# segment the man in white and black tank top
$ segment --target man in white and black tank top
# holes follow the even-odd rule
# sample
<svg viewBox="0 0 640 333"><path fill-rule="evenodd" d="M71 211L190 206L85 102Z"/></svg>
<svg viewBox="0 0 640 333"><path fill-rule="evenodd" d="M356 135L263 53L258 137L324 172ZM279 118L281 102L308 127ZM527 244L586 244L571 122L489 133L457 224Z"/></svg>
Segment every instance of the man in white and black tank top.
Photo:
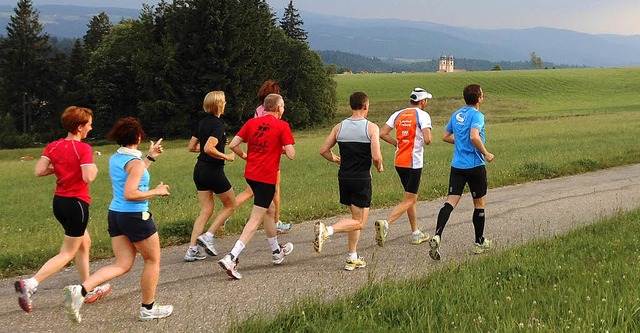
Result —
<svg viewBox="0 0 640 333"><path fill-rule="evenodd" d="M382 159L379 140L379 127L366 119L369 108L368 96L362 92L356 92L350 96L350 104L352 111L352 116L336 125L320 149L320 153L325 159L341 165L338 174L340 194L340 203L350 207L351 218L344 218L330 227L321 222L316 223L315 229L314 250L321 253L324 240L335 233L349 233L348 242L348 255L344 269L349 271L367 266L364 259L358 256L357 249L360 233L367 221L372 194L370 167L371 169L372 161L379 173L383 171ZM330 149L338 143L340 156L335 155Z"/></svg>

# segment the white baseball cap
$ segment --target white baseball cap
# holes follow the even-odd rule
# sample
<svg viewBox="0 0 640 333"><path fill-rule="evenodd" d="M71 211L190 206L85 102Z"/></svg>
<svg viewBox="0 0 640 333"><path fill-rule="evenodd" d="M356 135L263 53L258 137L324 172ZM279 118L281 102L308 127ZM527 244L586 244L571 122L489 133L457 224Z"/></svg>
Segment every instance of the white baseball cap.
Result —
<svg viewBox="0 0 640 333"><path fill-rule="evenodd" d="M417 87L412 91L412 92L410 96L411 101L416 102L420 101L424 99L431 99L433 96L424 89Z"/></svg>

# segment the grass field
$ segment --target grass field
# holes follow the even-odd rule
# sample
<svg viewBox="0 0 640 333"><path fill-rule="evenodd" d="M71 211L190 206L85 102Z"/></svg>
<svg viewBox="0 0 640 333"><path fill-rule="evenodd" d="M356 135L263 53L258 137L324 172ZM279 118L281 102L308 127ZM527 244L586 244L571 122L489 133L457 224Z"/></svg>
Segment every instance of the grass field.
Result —
<svg viewBox="0 0 640 333"><path fill-rule="evenodd" d="M475 260L452 264L448 267L420 278L371 284L354 294L329 302L316 299L300 300L289 306L289 310L272 318L258 315L232 327L231 332L522 332L637 332L640 328L640 276L638 272L640 256L637 245L640 240L640 209L595 224L556 238L537 241Z"/></svg>
<svg viewBox="0 0 640 333"><path fill-rule="evenodd" d="M481 83L486 96L482 110L487 116L487 146L497 157L488 168L490 188L640 162L640 147L637 143L637 134L640 127L640 100L637 96L637 84L640 80L640 68L621 68L489 72L355 75L336 76L340 101L338 119L348 116L348 96L354 91L366 91L371 101L370 119L381 125L393 111L407 105L409 92L417 86L427 89L435 95L427 107L434 124L434 141L426 150L424 173L419 195L422 200L445 196L452 146L440 141L445 122L450 113L462 105L461 91L467 83ZM28 155L38 158L42 150L38 149L0 150L1 183L5 185L5 195L0 197L0 276L30 274L59 250L63 233L51 211L51 200L55 182L53 177L37 178L32 175L35 161L21 162L19 157ZM336 166L319 157L318 149L329 131L328 127L295 133L297 157L294 161L282 160L282 221L294 222L346 213L345 209L338 204ZM152 186L162 181L171 186L171 197L151 199L151 209L158 224L163 245L183 244L187 241L199 209L191 176L196 156L186 151L187 137L182 140L164 140L165 152L151 168ZM100 173L91 187L92 200L89 230L93 240L92 258L111 257L110 241L106 229L106 217L111 191L107 168L108 158L117 147L112 145L93 147L103 155L95 157ZM373 208L392 206L401 199L402 189L393 170L393 147L383 142L385 173L374 173ZM244 162L240 159L227 165L226 172L237 194L247 186L242 177ZM250 205L245 205L232 216L226 230L219 233L239 233L248 217ZM430 226L435 221L423 221Z"/></svg>

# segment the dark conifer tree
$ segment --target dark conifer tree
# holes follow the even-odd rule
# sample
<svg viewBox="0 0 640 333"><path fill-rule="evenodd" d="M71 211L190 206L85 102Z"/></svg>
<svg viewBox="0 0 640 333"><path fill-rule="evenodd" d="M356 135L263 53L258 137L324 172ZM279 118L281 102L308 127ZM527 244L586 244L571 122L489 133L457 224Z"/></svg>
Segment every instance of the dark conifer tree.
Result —
<svg viewBox="0 0 640 333"><path fill-rule="evenodd" d="M307 37L307 32L301 28L304 23L298 11L294 6L292 0L290 0L289 5L285 9L284 15L280 21L280 26L287 36L294 39L302 41L306 41Z"/></svg>

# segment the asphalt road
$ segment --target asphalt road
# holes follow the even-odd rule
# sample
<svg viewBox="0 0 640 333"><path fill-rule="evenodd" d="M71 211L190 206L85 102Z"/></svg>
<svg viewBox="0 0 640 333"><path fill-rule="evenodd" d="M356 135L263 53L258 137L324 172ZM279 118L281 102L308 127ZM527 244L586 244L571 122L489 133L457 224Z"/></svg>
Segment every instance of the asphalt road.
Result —
<svg viewBox="0 0 640 333"><path fill-rule="evenodd" d="M421 275L456 262L479 257L472 254L473 228L470 221L472 209L470 197L465 195L453 213L443 236L441 262L435 262L428 257L428 244L411 245L409 241L409 225L405 216L392 225L384 248L376 247L372 221L386 217L390 209L371 210L369 222L361 237L359 252L367 261L369 267L351 272L342 270L346 254L346 234L337 234L325 243L323 253L317 254L312 250L313 226L316 221L308 221L295 225L291 233L279 237L280 241L294 243L294 252L278 267L271 263L269 247L263 232L259 231L242 254L239 270L243 275L243 280L231 281L216 262L219 257L187 264L182 259L187 246L165 248L162 253L161 276L156 299L161 303L174 305L174 314L166 319L139 323L137 316L140 299L139 281L142 264L140 257L130 273L110 281L115 288L106 298L82 308L83 323L69 323L64 312L62 288L66 285L78 283L74 267L67 269L42 282L33 299L33 312L26 314L19 307L13 285L16 278L0 280L0 331L5 332L147 332L152 331L175 332L225 331L232 324L257 313L275 313L296 299L310 297L328 299L356 291L370 279L397 279ZM603 217L640 206L640 164L573 176L493 189L488 192L486 236L495 241L497 251L539 238L551 237L591 223ZM444 200L419 202L418 213L421 224L429 234L433 232L437 213ZM230 250L237 237L219 238L217 249L223 254ZM104 260L92 263L92 271L112 261ZM331 225L341 217L337 216L322 221Z"/></svg>

